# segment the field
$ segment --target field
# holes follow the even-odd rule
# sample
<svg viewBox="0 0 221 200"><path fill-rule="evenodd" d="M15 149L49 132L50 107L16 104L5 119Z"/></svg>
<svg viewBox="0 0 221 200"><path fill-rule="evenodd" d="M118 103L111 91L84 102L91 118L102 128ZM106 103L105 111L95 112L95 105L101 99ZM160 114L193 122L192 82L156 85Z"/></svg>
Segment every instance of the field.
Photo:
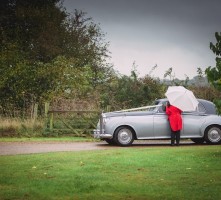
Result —
<svg viewBox="0 0 221 200"><path fill-rule="evenodd" d="M204 146L172 147L127 148L114 149L112 150L102 150L78 152L70 152L9 156L0 156L0 199L68 199L140 199L191 199L208 200L221 199L221 146L212 146L202 145Z"/></svg>

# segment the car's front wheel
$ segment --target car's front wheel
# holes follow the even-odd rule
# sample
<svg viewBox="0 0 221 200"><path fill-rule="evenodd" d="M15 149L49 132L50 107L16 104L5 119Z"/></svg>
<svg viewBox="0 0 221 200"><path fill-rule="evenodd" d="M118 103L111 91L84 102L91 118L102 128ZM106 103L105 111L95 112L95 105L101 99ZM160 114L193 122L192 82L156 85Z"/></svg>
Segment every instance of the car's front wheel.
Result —
<svg viewBox="0 0 221 200"><path fill-rule="evenodd" d="M132 144L134 140L134 137L133 130L132 130L129 128L124 126L122 127L117 128L114 135L114 139L117 144L121 146L128 146Z"/></svg>
<svg viewBox="0 0 221 200"><path fill-rule="evenodd" d="M205 139L207 143L212 144L220 144L221 142L221 127L219 126L211 126L207 128L205 132Z"/></svg>

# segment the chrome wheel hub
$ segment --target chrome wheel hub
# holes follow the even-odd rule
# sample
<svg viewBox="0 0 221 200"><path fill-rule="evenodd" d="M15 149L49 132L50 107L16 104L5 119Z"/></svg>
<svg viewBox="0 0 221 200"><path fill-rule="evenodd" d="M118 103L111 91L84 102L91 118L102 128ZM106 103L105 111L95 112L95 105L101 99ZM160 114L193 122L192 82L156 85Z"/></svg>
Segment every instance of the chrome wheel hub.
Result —
<svg viewBox="0 0 221 200"><path fill-rule="evenodd" d="M208 137L211 142L217 142L221 140L221 131L219 129L215 129L215 128L211 130L208 135L210 137Z"/></svg>
<svg viewBox="0 0 221 200"><path fill-rule="evenodd" d="M132 132L128 129L122 129L118 135L118 139L122 144L126 144L130 142L132 138Z"/></svg>

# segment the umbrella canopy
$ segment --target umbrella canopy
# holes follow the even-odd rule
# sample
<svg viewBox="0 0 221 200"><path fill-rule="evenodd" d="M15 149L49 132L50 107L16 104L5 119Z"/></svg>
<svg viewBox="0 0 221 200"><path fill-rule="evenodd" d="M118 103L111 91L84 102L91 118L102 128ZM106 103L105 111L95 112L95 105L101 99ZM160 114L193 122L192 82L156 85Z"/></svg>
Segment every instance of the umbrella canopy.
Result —
<svg viewBox="0 0 221 200"><path fill-rule="evenodd" d="M196 110L197 107L199 102L197 100L192 91L189 90L182 86L170 86L165 94L169 101L171 105L178 107L180 110L185 111L192 111Z"/></svg>

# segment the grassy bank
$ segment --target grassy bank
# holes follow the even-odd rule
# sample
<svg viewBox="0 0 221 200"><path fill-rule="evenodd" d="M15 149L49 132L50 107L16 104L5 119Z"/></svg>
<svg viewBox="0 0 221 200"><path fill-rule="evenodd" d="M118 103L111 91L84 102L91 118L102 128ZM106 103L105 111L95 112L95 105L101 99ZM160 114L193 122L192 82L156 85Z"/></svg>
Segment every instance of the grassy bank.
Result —
<svg viewBox="0 0 221 200"><path fill-rule="evenodd" d="M8 156L0 156L0 199L85 199L169 199L204 199L208 200L221 199L221 146L192 146L191 147L167 148L163 147L145 148L124 148L109 150L82 152L55 153L30 155Z"/></svg>
<svg viewBox="0 0 221 200"><path fill-rule="evenodd" d="M1 123L0 124L0 136L3 137L35 137L42 136L45 128L45 123L43 119L33 120L34 119L29 119L11 118L0 118Z"/></svg>
<svg viewBox="0 0 221 200"><path fill-rule="evenodd" d="M0 142L88 142L99 141L91 137L74 137L68 136L70 137L35 137L31 138L25 137L0 137Z"/></svg>
<svg viewBox="0 0 221 200"><path fill-rule="evenodd" d="M93 120L97 122L98 118L97 120L96 118L91 121L85 122L85 120L83 117L79 119L69 118L62 118L62 120L54 120L52 124L53 124L53 130L49 128L49 120L45 118L39 118L35 120L33 119L11 118L4 118L0 117L0 138L3 137L25 137L29 138L38 137L63 137L68 136L73 137L71 136L78 137L90 137L92 133L94 128L91 124Z"/></svg>

